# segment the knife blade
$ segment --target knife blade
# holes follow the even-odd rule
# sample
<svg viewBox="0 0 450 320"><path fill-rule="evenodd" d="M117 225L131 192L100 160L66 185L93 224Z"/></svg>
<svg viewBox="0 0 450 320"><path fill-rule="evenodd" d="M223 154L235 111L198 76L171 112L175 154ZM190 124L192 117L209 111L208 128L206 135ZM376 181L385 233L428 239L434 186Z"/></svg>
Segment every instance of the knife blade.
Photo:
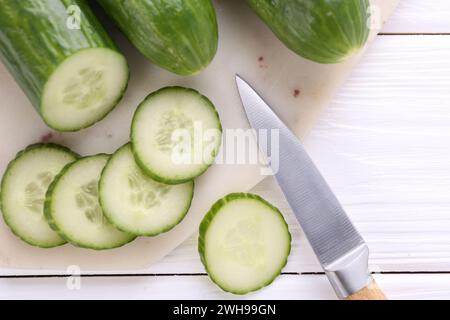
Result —
<svg viewBox="0 0 450 320"><path fill-rule="evenodd" d="M279 141L262 142L257 141L261 152L273 161L274 157L278 156L277 170L274 174L285 196L333 287L339 298L346 298L362 290L371 284L373 280L368 270L368 247L348 217L340 203L298 139L280 119L272 109L250 85L239 76L235 76L240 96L249 121L253 129L257 132L261 130L278 130ZM278 151L279 155L272 154L273 150ZM274 148L274 143L278 143L278 147Z"/></svg>

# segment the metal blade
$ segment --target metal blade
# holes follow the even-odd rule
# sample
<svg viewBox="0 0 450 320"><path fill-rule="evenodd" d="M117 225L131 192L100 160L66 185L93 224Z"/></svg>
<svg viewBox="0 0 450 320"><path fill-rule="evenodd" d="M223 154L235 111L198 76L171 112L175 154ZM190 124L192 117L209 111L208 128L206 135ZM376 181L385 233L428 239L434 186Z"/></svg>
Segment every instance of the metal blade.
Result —
<svg viewBox="0 0 450 320"><path fill-rule="evenodd" d="M303 229L320 262L326 271L330 271L350 256L354 257L355 249L360 253L367 250L363 239L352 224L339 202L297 138L276 115L250 85L237 75L237 83L244 107L251 125L256 130L269 129L279 129L279 167L276 177L278 182ZM273 158L271 143L260 143L261 150L269 157Z"/></svg>

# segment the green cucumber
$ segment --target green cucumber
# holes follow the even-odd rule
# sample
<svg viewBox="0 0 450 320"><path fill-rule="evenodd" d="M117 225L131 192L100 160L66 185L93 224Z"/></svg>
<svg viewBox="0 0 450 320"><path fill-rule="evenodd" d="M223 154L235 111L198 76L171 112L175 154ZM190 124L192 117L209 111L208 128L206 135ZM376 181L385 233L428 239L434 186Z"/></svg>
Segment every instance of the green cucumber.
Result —
<svg viewBox="0 0 450 320"><path fill-rule="evenodd" d="M183 184L172 186L159 183L144 174L135 161L130 144L127 144L118 150L111 158L103 171L99 186L99 198L106 218L119 229L128 233L140 236L155 236L168 231L172 229L181 222L189 210L193 196L195 182L191 181Z"/></svg>
<svg viewBox="0 0 450 320"><path fill-rule="evenodd" d="M107 0L97 0L117 24L122 31L140 52L157 65L179 75L194 75L209 65L216 53L218 46L218 28L215 10L210 0L131 0L127 1Z"/></svg>
<svg viewBox="0 0 450 320"><path fill-rule="evenodd" d="M136 112L132 123L131 134L132 149L137 163L145 173L157 181L166 184L181 184L194 179L204 173L214 161L218 153L221 144L222 128L218 114L214 106L209 99L192 89L177 87L167 87L151 94L141 103Z"/></svg>
<svg viewBox="0 0 450 320"><path fill-rule="evenodd" d="M24 241L31 245L43 248L53 248L64 244L67 242L49 227L44 215L44 200L48 187L56 175L68 164L76 160L78 156L67 148L53 144L39 144L31 146L19 153L15 159L10 163L4 175L1 183L0 204L0 208L6 223L15 234Z"/></svg>
<svg viewBox="0 0 450 320"><path fill-rule="evenodd" d="M258 290L270 284L279 276L287 261L291 248L291 236L287 224L279 210L257 195L242 194L231 194L215 203L201 223L198 243L201 260L210 277L219 287L228 292L241 295Z"/></svg>
<svg viewBox="0 0 450 320"><path fill-rule="evenodd" d="M0 0L0 58L9 70L49 127L59 131L77 131L92 125L106 116L122 98L127 86L129 75L128 66L126 60L96 18L84 0Z"/></svg>
<svg viewBox="0 0 450 320"><path fill-rule="evenodd" d="M370 5L369 0L276 0L247 0L248 4L256 13L272 30L279 39L290 49L304 58L323 64L332 64L344 61L362 48L367 41L369 35Z"/></svg>
<svg viewBox="0 0 450 320"><path fill-rule="evenodd" d="M100 205L98 197L98 184L101 173L109 159L109 155L97 155L84 158L66 166L63 170L55 179L47 191L44 210L47 220L52 228L63 238L74 245L79 247L98 250L110 249L120 247L134 240L136 236L121 232L118 230L106 220Z"/></svg>

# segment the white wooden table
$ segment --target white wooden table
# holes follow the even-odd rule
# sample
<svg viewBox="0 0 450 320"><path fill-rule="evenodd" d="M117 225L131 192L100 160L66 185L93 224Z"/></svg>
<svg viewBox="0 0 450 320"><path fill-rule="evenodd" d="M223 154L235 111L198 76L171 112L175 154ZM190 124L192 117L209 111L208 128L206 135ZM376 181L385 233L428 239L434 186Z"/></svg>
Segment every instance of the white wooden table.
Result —
<svg viewBox="0 0 450 320"><path fill-rule="evenodd" d="M375 277L390 299L450 299L450 0L403 0L397 12L375 42L349 81L336 97L305 143L311 155L330 183L371 248L370 265ZM66 278L0 278L0 298L69 298L182 299L231 299L236 297L221 292L209 281L198 258L196 235L163 260L149 270L147 275L119 277L82 277L80 290L68 290ZM269 288L244 298L253 299L335 299L334 295L301 231L274 181L270 179L261 184L254 190L275 204L286 214L295 240L290 261L282 276Z"/></svg>

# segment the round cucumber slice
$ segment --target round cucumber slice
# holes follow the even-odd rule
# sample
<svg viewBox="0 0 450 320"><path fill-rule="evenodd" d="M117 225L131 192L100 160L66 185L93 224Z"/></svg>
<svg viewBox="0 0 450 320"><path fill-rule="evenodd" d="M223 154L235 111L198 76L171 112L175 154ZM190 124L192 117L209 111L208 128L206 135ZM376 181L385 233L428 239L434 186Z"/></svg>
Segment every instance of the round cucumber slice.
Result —
<svg viewBox="0 0 450 320"><path fill-rule="evenodd" d="M193 181L178 185L168 185L157 182L144 174L135 161L130 144L127 144L118 150L111 158L103 171L99 186L99 197L105 215L112 224L122 231L141 236L154 236L169 231L181 222L189 210L193 196L194 186Z"/></svg>
<svg viewBox="0 0 450 320"><path fill-rule="evenodd" d="M129 74L127 62L124 56L115 50L104 48L94 48L79 51L68 58L52 73L44 88L41 100L40 111L46 123L51 127L60 131L76 131L90 126L104 118L117 104L122 97L128 84Z"/></svg>
<svg viewBox="0 0 450 320"><path fill-rule="evenodd" d="M132 125L131 136L132 148L137 162L144 172L158 182L169 184L180 184L192 180L204 173L213 162L219 151L221 143L222 129L219 116L213 104L204 96L192 89L177 87L167 87L149 95L140 105L135 114Z"/></svg>
<svg viewBox="0 0 450 320"><path fill-rule="evenodd" d="M246 294L260 289L272 283L286 265L291 248L291 236L287 225L280 211L257 195L249 194L231 194L218 201L206 215L200 226L199 245L199 252L203 263L211 279L221 288L225 291L236 294Z"/></svg>
<svg viewBox="0 0 450 320"><path fill-rule="evenodd" d="M110 249L120 247L134 240L136 236L121 232L118 230L106 220L100 205L98 197L98 184L101 173L109 159L109 155L98 155L84 158L83 158L65 167L63 171L58 175L50 186L46 196L45 207L44 211L50 226L69 242L79 247L98 250Z"/></svg>
<svg viewBox="0 0 450 320"><path fill-rule="evenodd" d="M0 206L5 221L12 231L16 235L24 241L31 245L43 248L53 248L64 244L67 242L50 228L44 215L44 205L45 195L50 184L56 175L68 164L76 160L78 156L67 148L53 144L38 144L31 146L19 153L15 159L10 163L4 175L1 183Z"/></svg>

